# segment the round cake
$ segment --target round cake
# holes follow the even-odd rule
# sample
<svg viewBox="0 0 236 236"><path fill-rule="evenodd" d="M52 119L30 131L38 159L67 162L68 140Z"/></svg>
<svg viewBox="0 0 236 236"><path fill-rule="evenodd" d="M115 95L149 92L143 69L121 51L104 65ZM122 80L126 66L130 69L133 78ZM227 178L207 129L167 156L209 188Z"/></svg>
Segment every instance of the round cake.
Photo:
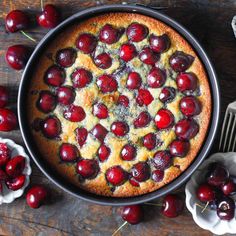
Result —
<svg viewBox="0 0 236 236"><path fill-rule="evenodd" d="M116 197L130 197L144 194L158 189L169 183L185 171L198 154L206 136L211 116L211 95L208 79L203 65L192 47L183 37L170 27L162 22L146 16L134 13L110 13L96 16L82 22L77 22L66 29L48 44L35 66L30 83L27 100L27 113L28 121L31 126L31 133L40 155L44 161L65 179L71 183L87 191L100 195Z"/></svg>

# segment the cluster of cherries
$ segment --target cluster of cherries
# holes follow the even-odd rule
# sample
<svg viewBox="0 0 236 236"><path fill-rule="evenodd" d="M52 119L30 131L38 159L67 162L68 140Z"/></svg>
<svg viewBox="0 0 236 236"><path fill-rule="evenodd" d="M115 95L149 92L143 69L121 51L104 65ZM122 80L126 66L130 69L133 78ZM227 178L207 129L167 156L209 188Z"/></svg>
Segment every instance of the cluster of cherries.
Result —
<svg viewBox="0 0 236 236"><path fill-rule="evenodd" d="M200 201L209 205L212 210L216 210L218 216L221 220L225 220L229 221L234 218L235 214L235 201L231 198L236 192L236 179L234 176L230 176L228 171L223 164L215 162L209 165L207 174L206 175L206 182L200 185L197 190L197 196Z"/></svg>

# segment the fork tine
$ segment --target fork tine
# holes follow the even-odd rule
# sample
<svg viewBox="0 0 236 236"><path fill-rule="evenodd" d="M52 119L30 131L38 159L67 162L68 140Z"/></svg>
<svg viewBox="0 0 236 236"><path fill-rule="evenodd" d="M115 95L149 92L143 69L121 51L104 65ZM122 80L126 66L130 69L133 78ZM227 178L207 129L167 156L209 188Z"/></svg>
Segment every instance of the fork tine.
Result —
<svg viewBox="0 0 236 236"><path fill-rule="evenodd" d="M226 131L225 138L223 146L223 152L225 152L226 145L228 138L229 129L232 121L233 113L230 112L229 114L229 118L227 127Z"/></svg>
<svg viewBox="0 0 236 236"><path fill-rule="evenodd" d="M221 135L220 140L219 146L219 150L221 150L222 141L223 141L224 132L225 128L228 115L229 113L227 108L225 115L222 127Z"/></svg>
<svg viewBox="0 0 236 236"><path fill-rule="evenodd" d="M232 142L233 135L235 132L234 131L236 123L236 114L234 114L234 119L231 131L230 138L227 151L228 153L230 151L231 142ZM232 149L231 149L232 152L234 150Z"/></svg>

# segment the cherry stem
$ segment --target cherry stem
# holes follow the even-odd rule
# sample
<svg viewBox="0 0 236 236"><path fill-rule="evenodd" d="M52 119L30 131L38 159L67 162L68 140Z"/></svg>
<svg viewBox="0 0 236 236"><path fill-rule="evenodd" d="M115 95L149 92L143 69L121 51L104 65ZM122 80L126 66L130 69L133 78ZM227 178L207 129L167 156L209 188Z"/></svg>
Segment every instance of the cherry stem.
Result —
<svg viewBox="0 0 236 236"><path fill-rule="evenodd" d="M129 222L125 221L118 229L113 232L112 236L116 235L120 230L121 229Z"/></svg>
<svg viewBox="0 0 236 236"><path fill-rule="evenodd" d="M26 33L22 30L20 32L29 39L34 42L38 42L37 41Z"/></svg>
<svg viewBox="0 0 236 236"><path fill-rule="evenodd" d="M43 7L44 3L43 5L43 0L40 1L41 7L42 12L43 11Z"/></svg>
<svg viewBox="0 0 236 236"><path fill-rule="evenodd" d="M149 202L143 204L147 205L151 205L160 207L164 206L162 204L154 203L147 203Z"/></svg>
<svg viewBox="0 0 236 236"><path fill-rule="evenodd" d="M207 210L209 211L209 209L207 209L208 204L209 206L209 202L207 202L207 203L204 207L201 205L197 203L195 203L195 205L204 210L201 211L202 214L205 210Z"/></svg>
<svg viewBox="0 0 236 236"><path fill-rule="evenodd" d="M208 205L209 205L209 200L205 205L205 206L201 212L202 213L206 210Z"/></svg>

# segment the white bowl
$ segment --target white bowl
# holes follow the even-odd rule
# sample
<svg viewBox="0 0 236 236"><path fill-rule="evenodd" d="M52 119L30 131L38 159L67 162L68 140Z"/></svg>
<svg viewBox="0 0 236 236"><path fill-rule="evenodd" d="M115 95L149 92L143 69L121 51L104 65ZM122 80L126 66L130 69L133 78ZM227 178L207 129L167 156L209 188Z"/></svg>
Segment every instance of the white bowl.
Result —
<svg viewBox="0 0 236 236"><path fill-rule="evenodd" d="M236 177L236 153L230 152L228 153L215 153L209 158L205 161L203 163L195 172L187 184L185 188L186 198L186 205L188 209L192 214L193 218L197 225L204 229L208 230L215 234L220 235L228 233L236 234L236 216L232 220L228 221L220 220L217 215L215 210L206 210L202 213L202 209L197 206L196 207L196 203L203 205L197 198L196 195L196 190L200 183L203 183L205 175L207 166L211 163L217 161L223 163L228 170L230 174L235 175ZM236 200L236 197L234 196L234 200Z"/></svg>
<svg viewBox="0 0 236 236"><path fill-rule="evenodd" d="M29 156L25 152L23 147L17 144L13 141L9 139L4 139L0 138L0 143L6 143L6 144L11 151L11 158L18 155L23 155L21 156L25 157L26 162L25 163L25 167L23 171L23 173L26 177L23 187L15 191L9 190L4 183L2 184L3 188L2 194L0 194L0 205L3 203L9 203L13 202L16 198L18 198L23 195L24 190L28 185L30 181L30 176L32 171L30 165L30 160Z"/></svg>

